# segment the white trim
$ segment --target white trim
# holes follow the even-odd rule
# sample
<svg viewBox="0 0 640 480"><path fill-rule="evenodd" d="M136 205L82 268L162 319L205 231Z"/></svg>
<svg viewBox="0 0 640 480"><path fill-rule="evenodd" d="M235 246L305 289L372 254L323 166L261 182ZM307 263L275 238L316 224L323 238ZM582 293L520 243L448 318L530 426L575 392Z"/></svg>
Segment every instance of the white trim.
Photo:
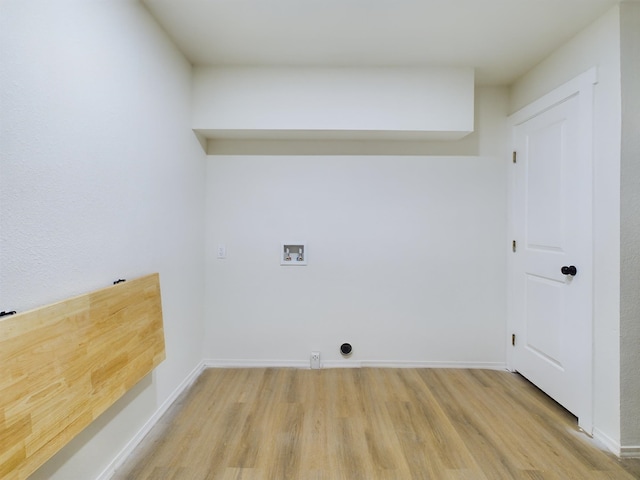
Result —
<svg viewBox="0 0 640 480"><path fill-rule="evenodd" d="M363 366L367 366L365 362L360 361L356 360L334 360L332 361L322 361L321 366L322 369L347 368L362 368Z"/></svg>
<svg viewBox="0 0 640 480"><path fill-rule="evenodd" d="M503 362L450 362L428 361L388 361L366 360L359 361L355 360L337 360L335 361L323 361L321 365L322 369L333 368L361 368L365 367L386 368L443 368L476 369L507 370L507 365ZM288 368L309 369L311 364L307 361L275 360L237 360L215 359L206 359L203 362L206 367L211 368Z"/></svg>
<svg viewBox="0 0 640 480"><path fill-rule="evenodd" d="M593 438L613 454L620 458L640 458L640 445L635 445L623 446L616 440L597 428L594 427Z"/></svg>
<svg viewBox="0 0 640 480"><path fill-rule="evenodd" d="M429 361L362 361L361 363L362 367L387 368L431 368L454 369L477 369L500 370L506 370L506 364L503 362L459 362Z"/></svg>
<svg viewBox="0 0 640 480"><path fill-rule="evenodd" d="M620 448L620 455L618 455L622 458L640 458L640 445L635 445L637 446L624 446Z"/></svg>
<svg viewBox="0 0 640 480"><path fill-rule="evenodd" d="M619 457L621 456L621 448L620 444L616 440L612 438L607 434L595 427L594 426L593 433L593 439L600 443L608 450L614 454Z"/></svg>
<svg viewBox="0 0 640 480"><path fill-rule="evenodd" d="M611 437L607 434L595 427L593 428L593 439L606 449L615 455L619 458L640 458L640 445L635 445L623 446L616 440Z"/></svg>
<svg viewBox="0 0 640 480"><path fill-rule="evenodd" d="M272 360L265 360L223 359L205 359L203 362L206 368L287 368L310 369L310 361Z"/></svg>
<svg viewBox="0 0 640 480"><path fill-rule="evenodd" d="M585 90L597 83L597 68L593 67L586 71L535 101L517 111L508 117L509 125L513 126L521 124L545 111L550 109L560 103L577 94L586 93Z"/></svg>
<svg viewBox="0 0 640 480"><path fill-rule="evenodd" d="M95 480L110 480L118 468L122 466L135 449L161 418L167 411L180 395L190 387L200 375L206 367L204 362L200 362L196 367L170 395L154 413L144 425L115 457L100 475Z"/></svg>

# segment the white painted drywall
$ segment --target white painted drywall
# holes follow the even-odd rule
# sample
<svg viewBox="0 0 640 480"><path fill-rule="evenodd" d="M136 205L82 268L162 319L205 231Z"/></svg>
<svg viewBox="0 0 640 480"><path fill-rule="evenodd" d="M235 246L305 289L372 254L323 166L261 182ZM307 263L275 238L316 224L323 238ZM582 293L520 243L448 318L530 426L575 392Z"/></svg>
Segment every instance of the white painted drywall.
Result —
<svg viewBox="0 0 640 480"><path fill-rule="evenodd" d="M487 89L479 118L479 153L474 156L256 156L209 156L207 172L207 282L205 356L214 362L304 364L312 350L320 351L325 365L356 365L360 362L505 366L506 168L505 144L506 90ZM307 267L280 267L279 254L281 242L307 242ZM337 347L346 340L352 343L355 351L350 359L342 360ZM217 244L227 245L227 259L216 259Z"/></svg>
<svg viewBox="0 0 640 480"><path fill-rule="evenodd" d="M621 393L621 444L637 456L640 452L640 376L638 372L640 368L640 304L638 292L640 291L640 208L640 54L640 3L625 3L620 5L621 35L622 121L621 172L621 315L620 323L621 339L620 365Z"/></svg>
<svg viewBox="0 0 640 480"><path fill-rule="evenodd" d="M483 135L479 135L477 130L458 140L408 140L398 141L380 138L374 140L356 139L328 140L306 139L244 139L240 138L212 139L207 142L207 152L211 155L359 155L474 156L481 152L495 154L504 146L504 125L495 121L498 109L504 108L505 87L481 87L474 95L474 124L483 124Z"/></svg>
<svg viewBox="0 0 640 480"><path fill-rule="evenodd" d="M402 138L435 133L446 138L463 136L473 130L474 72L472 68L360 68L264 67L196 67L194 75L193 110L193 128L215 137L272 138L305 138L309 136L331 138L398 135Z"/></svg>
<svg viewBox="0 0 640 480"><path fill-rule="evenodd" d="M595 434L615 450L620 447L620 327L620 167L620 22L619 7L614 7L597 21L555 52L514 84L511 89L510 112L513 112L590 68L597 67L598 83L595 88L594 113L594 281L594 416Z"/></svg>
<svg viewBox="0 0 640 480"><path fill-rule="evenodd" d="M7 0L0 3L0 308L21 311L106 286L118 278L132 278L155 271L160 272L168 359L71 443L33 475L33 479L95 479L201 360L204 268L204 154L191 129L190 104L191 68L139 3L132 0L106 1Z"/></svg>

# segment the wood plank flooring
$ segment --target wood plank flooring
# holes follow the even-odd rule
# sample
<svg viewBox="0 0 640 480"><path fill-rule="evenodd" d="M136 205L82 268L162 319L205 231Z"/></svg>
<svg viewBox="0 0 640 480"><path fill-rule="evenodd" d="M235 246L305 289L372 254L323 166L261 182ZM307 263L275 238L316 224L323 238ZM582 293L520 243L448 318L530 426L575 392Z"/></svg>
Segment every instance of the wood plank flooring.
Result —
<svg viewBox="0 0 640 480"><path fill-rule="evenodd" d="M593 441L579 431L573 417L519 375L500 371L440 369L363 369L308 370L288 369L209 369L204 372L189 391L179 399L114 476L113 480L207 480L211 479L232 480L378 480L428 479L445 480L486 480L505 479L550 480L627 479L640 478L640 460L620 460L598 448Z"/></svg>

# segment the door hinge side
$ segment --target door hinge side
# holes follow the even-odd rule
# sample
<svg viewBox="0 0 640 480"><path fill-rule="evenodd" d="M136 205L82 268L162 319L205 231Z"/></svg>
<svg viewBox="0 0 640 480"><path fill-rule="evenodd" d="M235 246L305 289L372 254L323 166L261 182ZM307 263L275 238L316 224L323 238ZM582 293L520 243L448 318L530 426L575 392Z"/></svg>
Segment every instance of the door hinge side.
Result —
<svg viewBox="0 0 640 480"><path fill-rule="evenodd" d="M516 336L517 335L513 334L511 336L511 342L512 346L515 346L516 342Z"/></svg>
<svg viewBox="0 0 640 480"><path fill-rule="evenodd" d="M512 243L512 251L515 253L517 250L517 244L516 240L513 240Z"/></svg>
<svg viewBox="0 0 640 480"><path fill-rule="evenodd" d="M518 152L514 151L512 153L512 161L515 165L517 162L517 153Z"/></svg>

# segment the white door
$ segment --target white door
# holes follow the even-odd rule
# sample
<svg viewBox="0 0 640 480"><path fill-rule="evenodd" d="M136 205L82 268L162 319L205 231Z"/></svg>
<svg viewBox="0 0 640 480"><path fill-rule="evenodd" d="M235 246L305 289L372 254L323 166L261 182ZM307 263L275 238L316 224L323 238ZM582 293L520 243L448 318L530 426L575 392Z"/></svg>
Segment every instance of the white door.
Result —
<svg viewBox="0 0 640 480"><path fill-rule="evenodd" d="M589 104L577 92L518 123L513 122L515 161L513 165L512 216L513 239L510 268L512 328L515 335L512 356L512 367L578 417L580 426L591 434L592 423L592 175L590 122L585 121L585 115L590 116Z"/></svg>

